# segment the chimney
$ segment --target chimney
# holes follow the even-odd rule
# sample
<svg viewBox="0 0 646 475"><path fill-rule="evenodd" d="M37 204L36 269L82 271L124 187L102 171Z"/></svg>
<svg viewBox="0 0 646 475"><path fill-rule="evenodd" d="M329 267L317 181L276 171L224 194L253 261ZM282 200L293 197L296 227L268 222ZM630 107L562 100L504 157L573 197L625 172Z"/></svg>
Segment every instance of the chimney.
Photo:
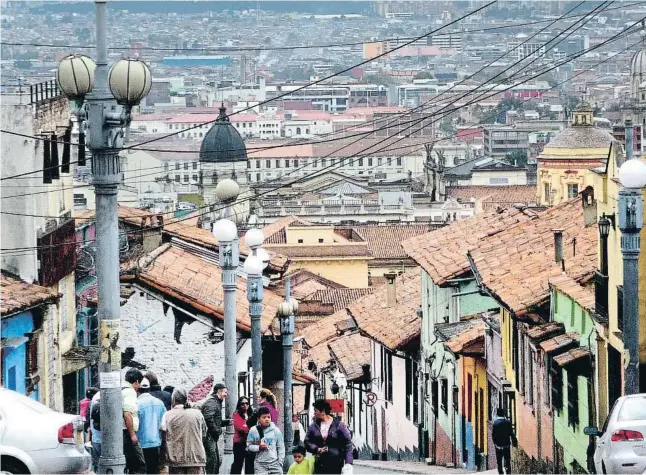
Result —
<svg viewBox="0 0 646 475"><path fill-rule="evenodd" d="M390 307L397 305L396 290L396 279L397 275L394 271L383 274L387 281L387 306Z"/></svg>
<svg viewBox="0 0 646 475"><path fill-rule="evenodd" d="M563 261L563 231L560 229L553 229L554 237L555 260L556 264Z"/></svg>

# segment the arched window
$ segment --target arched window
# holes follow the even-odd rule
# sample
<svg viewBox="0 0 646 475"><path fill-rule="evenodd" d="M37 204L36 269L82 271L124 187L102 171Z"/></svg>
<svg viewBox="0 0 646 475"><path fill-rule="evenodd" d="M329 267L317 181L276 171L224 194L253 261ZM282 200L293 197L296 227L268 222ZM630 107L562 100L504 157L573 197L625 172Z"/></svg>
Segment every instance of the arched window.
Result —
<svg viewBox="0 0 646 475"><path fill-rule="evenodd" d="M218 183L218 176L217 172L214 171L212 175L212 184L214 184L214 185Z"/></svg>
<svg viewBox="0 0 646 475"><path fill-rule="evenodd" d="M299 135L301 134L301 129L302 128L298 127L296 129L296 134Z"/></svg>

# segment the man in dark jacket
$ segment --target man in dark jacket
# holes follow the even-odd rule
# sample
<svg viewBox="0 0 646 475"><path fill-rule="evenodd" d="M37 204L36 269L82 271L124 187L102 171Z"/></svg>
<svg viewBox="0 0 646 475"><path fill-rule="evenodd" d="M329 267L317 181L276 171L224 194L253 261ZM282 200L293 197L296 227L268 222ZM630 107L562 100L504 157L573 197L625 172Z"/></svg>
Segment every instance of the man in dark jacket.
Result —
<svg viewBox="0 0 646 475"><path fill-rule="evenodd" d="M497 417L493 420L492 439L495 446L496 455L498 470L498 474L503 474L503 463L507 475L511 474L511 470L510 449L511 445L517 447L517 440L510 420L506 418L504 408L497 408Z"/></svg>
<svg viewBox="0 0 646 475"><path fill-rule="evenodd" d="M208 431L208 436L204 441L204 445L207 457L206 474L218 474L221 462L218 447L218 441L222 433L222 427L226 427L229 421L223 420L222 413L222 406L228 394L228 390L224 384L219 383L214 386L212 394L204 403L202 407L202 412L206 422Z"/></svg>
<svg viewBox="0 0 646 475"><path fill-rule="evenodd" d="M157 376L153 373L149 371L145 374L145 378L149 380L150 386L150 394L154 397L162 401L168 412L171 408L171 392L163 391L159 383Z"/></svg>

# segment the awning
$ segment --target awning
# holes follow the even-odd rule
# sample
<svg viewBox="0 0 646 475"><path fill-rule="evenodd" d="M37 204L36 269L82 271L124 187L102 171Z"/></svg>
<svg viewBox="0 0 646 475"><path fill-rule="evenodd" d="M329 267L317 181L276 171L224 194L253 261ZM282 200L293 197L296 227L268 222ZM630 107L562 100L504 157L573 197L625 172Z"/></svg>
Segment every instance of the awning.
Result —
<svg viewBox="0 0 646 475"><path fill-rule="evenodd" d="M564 328L563 324L556 322L551 322L544 324L540 325L530 328L526 333L529 338L537 342L540 342L560 334L564 333Z"/></svg>
<svg viewBox="0 0 646 475"><path fill-rule="evenodd" d="M580 337L578 333L574 332L564 334L555 336L540 343L540 348L548 354L559 353L570 349L573 347L578 345Z"/></svg>
<svg viewBox="0 0 646 475"><path fill-rule="evenodd" d="M578 347L573 349L554 357L554 362L558 365L563 367L586 358L590 358L591 352L589 348L585 347Z"/></svg>
<svg viewBox="0 0 646 475"><path fill-rule="evenodd" d="M485 325L483 321L477 321L475 325L465 330L450 338L444 343L445 347L455 354L460 354L468 356L480 356L484 355L484 345Z"/></svg>
<svg viewBox="0 0 646 475"><path fill-rule="evenodd" d="M74 347L72 348L62 355L62 373L65 375L80 370L97 363L100 355L100 347L96 346L83 346L81 347Z"/></svg>

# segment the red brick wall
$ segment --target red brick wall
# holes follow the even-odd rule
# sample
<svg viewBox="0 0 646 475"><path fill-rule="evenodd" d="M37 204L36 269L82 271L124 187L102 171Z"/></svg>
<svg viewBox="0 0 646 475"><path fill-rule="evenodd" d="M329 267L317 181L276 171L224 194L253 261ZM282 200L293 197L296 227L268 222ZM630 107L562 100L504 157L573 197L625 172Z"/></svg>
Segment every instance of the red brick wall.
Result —
<svg viewBox="0 0 646 475"><path fill-rule="evenodd" d="M459 455L450 438L438 423L436 423L436 465L442 465L453 464L455 459L459 464Z"/></svg>

